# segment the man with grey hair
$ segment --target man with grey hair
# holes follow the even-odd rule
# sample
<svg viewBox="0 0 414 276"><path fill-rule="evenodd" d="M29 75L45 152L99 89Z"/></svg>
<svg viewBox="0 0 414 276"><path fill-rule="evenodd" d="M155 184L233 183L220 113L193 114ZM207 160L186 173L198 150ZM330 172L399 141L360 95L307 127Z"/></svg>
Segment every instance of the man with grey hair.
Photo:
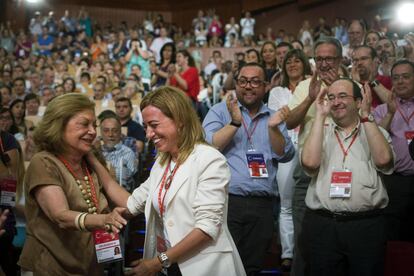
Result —
<svg viewBox="0 0 414 276"><path fill-rule="evenodd" d="M299 83L288 106L291 111L289 116L286 122L288 129L294 129L300 126L298 144L299 151L302 148L306 137L309 133L312 124L316 114L315 106L314 102L321 89L328 87L339 78L339 70L342 59L342 47L340 42L336 39L332 37L326 37L316 42L314 48L314 55L316 66L316 71L311 78L303 81ZM300 163L296 167L293 175L295 182L295 188L292 205L295 241L295 246L293 263L291 275L299 276L305 274L305 260L303 256L301 239L300 238L302 230L302 223L306 208L304 200L311 179L304 173Z"/></svg>
<svg viewBox="0 0 414 276"><path fill-rule="evenodd" d="M126 189L130 192L134 189L134 176L137 171L138 161L132 150L126 146L122 144L121 122L117 117L113 116L111 117L103 118L100 124L100 128L103 142L102 149L102 153L108 163L115 171L117 181Z"/></svg>

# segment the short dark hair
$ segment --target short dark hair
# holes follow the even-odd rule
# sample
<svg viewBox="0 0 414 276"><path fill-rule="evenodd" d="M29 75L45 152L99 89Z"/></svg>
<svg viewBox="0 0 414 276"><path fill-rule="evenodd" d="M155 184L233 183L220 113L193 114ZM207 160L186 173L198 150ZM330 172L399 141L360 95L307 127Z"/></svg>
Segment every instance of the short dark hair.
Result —
<svg viewBox="0 0 414 276"><path fill-rule="evenodd" d="M357 49L366 48L364 49L369 49L370 51L370 57L373 59L377 57L378 56L375 50L375 49L370 46L366 45L360 45L356 47L355 47L353 51L354 53Z"/></svg>
<svg viewBox="0 0 414 276"><path fill-rule="evenodd" d="M36 100L39 105L40 103L40 101L38 96L34 93L31 93L27 94L24 98L24 104L26 104L26 102L34 99Z"/></svg>
<svg viewBox="0 0 414 276"><path fill-rule="evenodd" d="M241 66L238 71L236 77L235 75L235 79L237 79L242 69L246 67L257 67L261 68L261 69L263 73L263 76L266 80L266 73L265 69L262 64L257 63L253 62L249 63L247 63Z"/></svg>
<svg viewBox="0 0 414 276"><path fill-rule="evenodd" d="M411 67L414 73L414 63L406 59L402 59L400 60L399 60L392 65L391 72L391 76L393 75L393 71L396 66L403 65L407 65L411 66Z"/></svg>
<svg viewBox="0 0 414 276"><path fill-rule="evenodd" d="M130 108L132 109L132 103L130 99L131 98L125 97L121 97L116 100L115 104L119 102L128 102Z"/></svg>
<svg viewBox="0 0 414 276"><path fill-rule="evenodd" d="M12 90L11 90L10 86L6 85L2 85L1 84L0 89L4 88L7 89L10 95L12 94Z"/></svg>
<svg viewBox="0 0 414 276"><path fill-rule="evenodd" d="M292 44L288 42L282 41L276 45L276 49L279 48L284 47L288 47L290 51L291 50L293 49L293 48Z"/></svg>
<svg viewBox="0 0 414 276"><path fill-rule="evenodd" d="M22 77L18 77L14 79L13 78L12 84L14 87L15 83L15 82L20 81L22 81L24 85L25 86L26 86L25 79Z"/></svg>
<svg viewBox="0 0 414 276"><path fill-rule="evenodd" d="M355 81L348 77L341 77L337 80L333 82L344 80L350 82L352 86L352 90L354 98L357 99L362 99L363 97L362 98L361 88Z"/></svg>

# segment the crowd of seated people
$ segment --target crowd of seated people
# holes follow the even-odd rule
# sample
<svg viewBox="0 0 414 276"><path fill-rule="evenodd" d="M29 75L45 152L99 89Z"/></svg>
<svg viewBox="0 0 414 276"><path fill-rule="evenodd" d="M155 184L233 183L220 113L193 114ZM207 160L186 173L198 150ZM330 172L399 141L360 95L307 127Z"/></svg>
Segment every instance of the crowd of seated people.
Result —
<svg viewBox="0 0 414 276"><path fill-rule="evenodd" d="M0 131L12 134L17 142L18 153L22 161L29 162L36 150L31 134L41 120L49 102L58 96L69 93L82 93L94 101L96 115L104 114L101 121L112 122L116 131L116 144L123 143L123 149L137 168L142 161L147 147L141 111L139 107L142 98L156 88L166 85L176 86L188 95L202 121L212 106L227 99L238 86L236 79L241 68L247 64L259 64L264 68L265 94L263 100L269 107L278 109L287 104L293 110L290 101L301 82L311 81L312 76L322 76L325 66L330 78L348 77L363 87L369 85L372 95L372 112L375 112L377 123L386 130L393 132L393 114L402 114L394 98L402 99L400 104L413 99L414 68L402 73L396 73L399 61L414 62L414 35L410 33L397 37L389 32L386 24L377 17L367 24L365 20L336 18L331 27L325 18L319 18L318 25L312 27L309 20L305 20L296 35L271 25L262 33L256 31L254 17L248 11L238 20L232 16L227 24L211 9L205 12L201 9L193 20L189 31L171 22L166 22L161 15L148 14L144 21L133 25L123 22L118 25L113 23L99 24L89 17L86 10L82 8L78 16L73 16L67 10L59 19L52 11L45 15L36 12L26 29L16 30L9 21L0 23L0 94L1 98ZM279 185L281 200L281 220L279 224L282 244L282 269L290 271L296 253L295 244L299 238L296 233L295 208L291 203L294 196L294 175L285 171L296 167L300 157L295 154L294 163L280 169L284 176L277 176L290 185ZM396 177L388 177L387 188L398 178L408 182L412 180L414 172L413 161L396 149L396 158L405 164L396 163ZM318 41L335 38L341 48L341 55L331 56L317 56ZM287 124L296 150L300 150L304 143L298 137L299 129L307 124L304 114L311 108L309 104L296 123ZM19 229L15 234L24 236L24 217L20 208L7 213L9 217L16 217ZM131 192L138 185L135 168L129 168L128 188ZM401 135L412 135L413 127L412 113L403 116L407 126ZM3 270L16 269L10 258L1 258ZM213 48L212 56L200 61L199 50ZM120 179L120 170L113 158L111 166L113 176ZM389 195L390 207L401 195L401 190ZM1 246L13 251L12 239L6 242L3 235ZM224 57L224 53L233 47L238 49L230 59ZM96 143L105 153L108 149L107 139ZM24 198L20 192L16 206L24 206ZM17 243L15 238L14 248L21 248L23 243ZM331 65L341 58L335 71ZM109 131L109 127L102 125L100 130ZM407 89L408 97L398 91ZM414 202L412 187L409 200ZM408 136L404 143L410 142L413 136ZM399 239L399 235L394 232L392 238ZM412 233L403 239L412 240ZM328 88L333 82L323 82ZM403 208L413 208L408 202ZM104 116L109 109L114 113ZM277 35L273 29L279 29Z"/></svg>

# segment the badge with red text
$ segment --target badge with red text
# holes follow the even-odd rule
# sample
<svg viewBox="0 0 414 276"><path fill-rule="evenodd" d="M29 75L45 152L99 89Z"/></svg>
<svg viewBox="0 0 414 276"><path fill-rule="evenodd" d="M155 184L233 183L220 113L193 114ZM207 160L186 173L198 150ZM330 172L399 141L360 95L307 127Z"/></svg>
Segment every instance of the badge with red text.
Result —
<svg viewBox="0 0 414 276"><path fill-rule="evenodd" d="M414 138L414 131L406 131L405 134L406 139L408 144L412 143L411 142Z"/></svg>
<svg viewBox="0 0 414 276"><path fill-rule="evenodd" d="M16 197L17 181L14 177L10 176L9 177L5 177L0 179L0 189L1 193L0 198L0 205L8 206L13 207L16 205Z"/></svg>
<svg viewBox="0 0 414 276"><path fill-rule="evenodd" d="M98 263L103 263L117 261L123 259L119 238L119 236L117 233L109 232L102 230L93 230L93 235L96 252L97 259Z"/></svg>
<svg viewBox="0 0 414 276"><path fill-rule="evenodd" d="M351 195L352 176L352 172L348 170L336 169L334 169L331 176L330 192L329 194L331 198L349 198Z"/></svg>
<svg viewBox="0 0 414 276"><path fill-rule="evenodd" d="M265 162L264 157L262 153L254 152L248 152L250 153L246 153L247 162L250 176L253 178L266 178L268 177L268 173Z"/></svg>

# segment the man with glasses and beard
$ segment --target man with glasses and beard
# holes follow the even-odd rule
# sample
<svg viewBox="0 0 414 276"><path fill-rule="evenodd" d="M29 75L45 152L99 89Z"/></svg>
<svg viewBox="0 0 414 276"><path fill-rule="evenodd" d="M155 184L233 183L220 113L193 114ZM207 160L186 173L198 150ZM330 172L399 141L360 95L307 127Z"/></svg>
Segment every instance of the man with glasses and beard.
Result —
<svg viewBox="0 0 414 276"><path fill-rule="evenodd" d="M206 141L218 148L226 157L232 174L229 189L228 226L243 262L247 275L257 275L262 268L266 253L272 239L273 229L273 207L278 194L276 178L277 162L288 162L293 158L294 150L291 140L288 135L284 121L290 112L286 106L275 113L262 103L265 92L265 73L263 67L256 63L248 63L241 68L236 78L236 95L229 95L226 101L217 104L210 109L203 123L206 134Z"/></svg>
<svg viewBox="0 0 414 276"><path fill-rule="evenodd" d="M389 97L391 94L390 90L392 86L390 77L381 75L378 74L378 69L380 62L375 50L369 46L363 45L355 48L352 54L352 79L362 84L368 83L371 88L372 94L372 107L374 108L380 104L387 102Z"/></svg>

